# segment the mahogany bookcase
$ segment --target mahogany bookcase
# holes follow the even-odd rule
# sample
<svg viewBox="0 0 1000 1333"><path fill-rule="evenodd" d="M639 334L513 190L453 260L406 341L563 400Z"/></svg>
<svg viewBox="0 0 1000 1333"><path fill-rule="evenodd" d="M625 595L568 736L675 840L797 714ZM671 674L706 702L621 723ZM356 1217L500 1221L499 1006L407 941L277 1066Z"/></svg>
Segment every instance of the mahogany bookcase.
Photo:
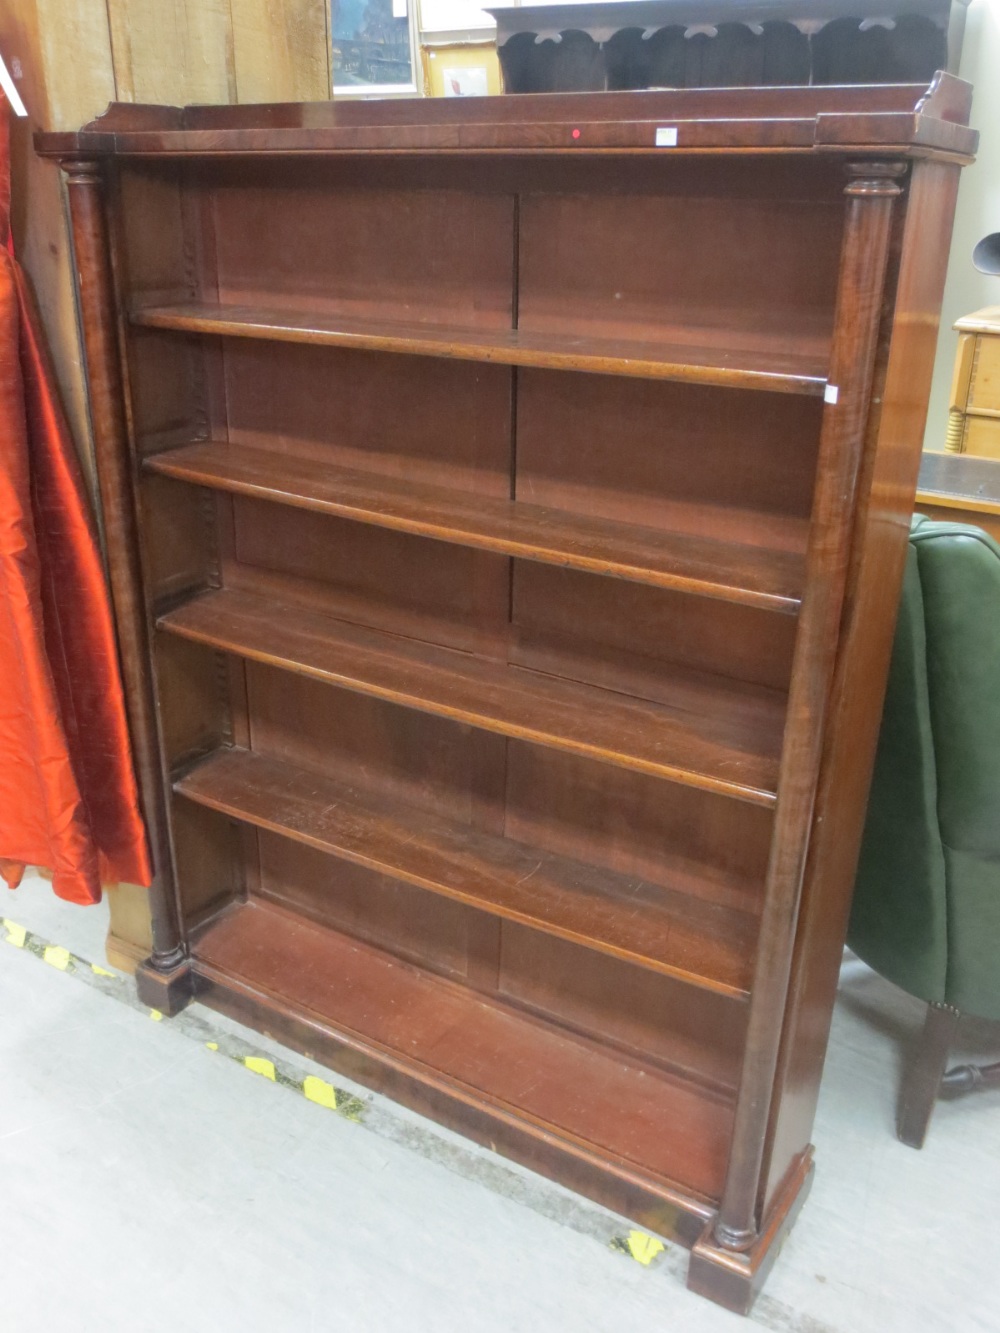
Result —
<svg viewBox="0 0 1000 1333"><path fill-rule="evenodd" d="M689 1285L731 1308L746 1311L810 1182L812 1120L834 995L901 580L959 169L975 148L968 86L944 74L931 85L717 90L182 109L116 105L81 133L40 135L37 147L66 171L110 572L136 761L156 868L153 954L137 973L140 996L171 1014L195 996L692 1249Z"/></svg>

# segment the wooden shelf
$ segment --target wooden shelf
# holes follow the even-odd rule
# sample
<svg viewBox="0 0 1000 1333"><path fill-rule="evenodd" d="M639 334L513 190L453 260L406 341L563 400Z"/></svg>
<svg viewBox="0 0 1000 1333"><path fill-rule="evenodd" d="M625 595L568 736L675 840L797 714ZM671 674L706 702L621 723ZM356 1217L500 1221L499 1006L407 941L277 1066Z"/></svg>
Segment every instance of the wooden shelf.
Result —
<svg viewBox="0 0 1000 1333"><path fill-rule="evenodd" d="M378 1086L381 1081L369 1058L392 1069L396 1096L403 1076L476 1106L528 1119L558 1141L636 1165L643 1173L708 1198L719 1197L733 1117L730 1103L715 1093L566 1032L271 905L251 900L216 919L193 943L195 966L209 984L243 987L268 999L276 1012L306 1019L312 1028L339 1036L346 1056L330 1061L356 1076L363 1058L365 1080Z"/></svg>
<svg viewBox="0 0 1000 1333"><path fill-rule="evenodd" d="M780 340L746 331L733 331L728 339L706 337L706 330L688 329L675 341L633 341L590 335L584 336L505 329L484 329L371 319L257 306L189 303L136 308L130 316L134 325L185 332L284 341L523 366L680 381L822 397L826 384L826 352L814 329L785 334Z"/></svg>
<svg viewBox="0 0 1000 1333"><path fill-rule="evenodd" d="M764 805L774 804L785 707L783 698L772 691L720 678L676 673L675 706L668 707L338 621L309 610L235 590L223 589L202 594L160 617L158 627L191 640L366 694L490 730Z"/></svg>
<svg viewBox="0 0 1000 1333"><path fill-rule="evenodd" d="M797 611L804 577L804 555L634 525L343 468L321 461L219 441L206 441L152 455L144 462L147 470L194 484L330 514L383 527L519 557L784 612Z"/></svg>
<svg viewBox="0 0 1000 1333"><path fill-rule="evenodd" d="M743 999L748 993L757 917L707 902L679 889L672 890L587 865L476 830L241 748L216 751L175 783L175 790L202 806L444 896L722 994Z"/></svg>

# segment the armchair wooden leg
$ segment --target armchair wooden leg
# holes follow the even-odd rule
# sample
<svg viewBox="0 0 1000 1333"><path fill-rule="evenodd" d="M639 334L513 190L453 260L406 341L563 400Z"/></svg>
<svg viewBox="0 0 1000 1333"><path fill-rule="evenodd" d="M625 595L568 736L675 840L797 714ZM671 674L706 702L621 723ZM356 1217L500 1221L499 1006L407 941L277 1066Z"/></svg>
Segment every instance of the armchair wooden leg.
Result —
<svg viewBox="0 0 1000 1333"><path fill-rule="evenodd" d="M917 1149L922 1148L947 1061L948 1051L954 1037L960 1015L958 1010L947 1004L928 1004L924 1026L915 1054L904 1073L897 1122L897 1135L902 1142Z"/></svg>

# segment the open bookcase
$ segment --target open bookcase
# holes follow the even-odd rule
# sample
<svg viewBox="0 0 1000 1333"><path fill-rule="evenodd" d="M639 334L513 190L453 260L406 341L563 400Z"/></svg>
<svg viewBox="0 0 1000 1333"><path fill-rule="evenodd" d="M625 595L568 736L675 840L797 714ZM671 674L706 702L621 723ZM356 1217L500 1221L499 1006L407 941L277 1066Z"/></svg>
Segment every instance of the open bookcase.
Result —
<svg viewBox="0 0 1000 1333"><path fill-rule="evenodd" d="M156 865L153 955L138 973L140 995L168 1013L197 997L693 1249L690 1284L732 1308L746 1310L809 1183L810 1136L891 642L959 167L973 150L967 86L943 75L932 86L772 89L188 109L117 106L81 133L40 136L67 174L111 578L139 777Z"/></svg>

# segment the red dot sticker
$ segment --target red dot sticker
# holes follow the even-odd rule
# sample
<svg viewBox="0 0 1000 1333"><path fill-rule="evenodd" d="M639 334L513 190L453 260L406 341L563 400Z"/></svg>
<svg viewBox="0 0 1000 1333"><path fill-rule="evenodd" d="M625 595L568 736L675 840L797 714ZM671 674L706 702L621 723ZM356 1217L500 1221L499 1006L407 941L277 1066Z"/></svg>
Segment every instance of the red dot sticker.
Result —
<svg viewBox="0 0 1000 1333"><path fill-rule="evenodd" d="M572 138L577 141L580 138L581 132L579 128L574 128L572 131Z"/></svg>

